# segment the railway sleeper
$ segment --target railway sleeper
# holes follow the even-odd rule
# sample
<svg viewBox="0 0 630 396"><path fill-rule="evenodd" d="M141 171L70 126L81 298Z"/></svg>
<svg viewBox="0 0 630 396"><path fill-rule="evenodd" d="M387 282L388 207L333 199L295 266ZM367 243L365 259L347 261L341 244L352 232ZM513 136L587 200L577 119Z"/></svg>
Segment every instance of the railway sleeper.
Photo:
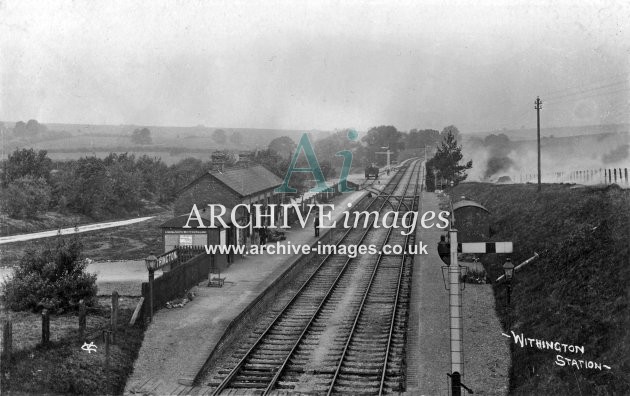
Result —
<svg viewBox="0 0 630 396"><path fill-rule="evenodd" d="M279 325L274 328L268 333L264 337L271 339L281 337L288 337L286 336L292 337L298 334L300 334L303 328L297 327L290 327Z"/></svg>
<svg viewBox="0 0 630 396"><path fill-rule="evenodd" d="M368 368L366 368L361 366L351 367L344 366L341 371L344 376L351 375L365 376L367 375L380 376L382 372L382 364L380 365L374 365Z"/></svg>
<svg viewBox="0 0 630 396"><path fill-rule="evenodd" d="M352 342L363 343L386 342L389 336L389 330L383 335L385 328L381 328L380 331L372 332L367 332L366 329L357 329L353 337Z"/></svg>
<svg viewBox="0 0 630 396"><path fill-rule="evenodd" d="M282 361L281 359L273 359L255 358L251 358L245 363L247 367L256 368L262 370L269 368L269 369L274 370L279 366Z"/></svg>
<svg viewBox="0 0 630 396"><path fill-rule="evenodd" d="M380 371L383 365L383 359L375 358L370 359L368 358L357 360L353 360L345 359L343 363L343 369L354 370L359 369L372 370L376 369Z"/></svg>
<svg viewBox="0 0 630 396"><path fill-rule="evenodd" d="M346 375L344 374L337 377L337 385L356 385L360 388L377 386L380 386L380 375L366 374L368 375Z"/></svg>
<svg viewBox="0 0 630 396"><path fill-rule="evenodd" d="M401 376L402 374L402 365L398 364L388 363L388 366L386 370L386 376L390 377L391 376Z"/></svg>
<svg viewBox="0 0 630 396"><path fill-rule="evenodd" d="M286 356L287 352L286 349L273 349L265 347L261 347L261 349L257 350L256 353L258 354L272 356Z"/></svg>
<svg viewBox="0 0 630 396"><path fill-rule="evenodd" d="M270 334L261 340L263 341L258 344L258 349L267 345L280 346L285 345L289 342L293 342L299 338L299 331L294 333L274 334Z"/></svg>
<svg viewBox="0 0 630 396"><path fill-rule="evenodd" d="M236 376L233 380L234 381L242 381L261 383L270 383L273 377L274 376L270 373L269 375L257 375L252 373L249 373L245 374L240 374Z"/></svg>
<svg viewBox="0 0 630 396"><path fill-rule="evenodd" d="M365 395L379 395L379 389L375 387L369 389L362 388L358 388L355 386L338 386L338 385L334 387L333 394L342 394Z"/></svg>
<svg viewBox="0 0 630 396"><path fill-rule="evenodd" d="M264 390L265 387L264 384L254 382L240 381L234 381L229 384L230 389L231 388L238 388L253 389L257 389ZM226 390L229 389L228 387Z"/></svg>

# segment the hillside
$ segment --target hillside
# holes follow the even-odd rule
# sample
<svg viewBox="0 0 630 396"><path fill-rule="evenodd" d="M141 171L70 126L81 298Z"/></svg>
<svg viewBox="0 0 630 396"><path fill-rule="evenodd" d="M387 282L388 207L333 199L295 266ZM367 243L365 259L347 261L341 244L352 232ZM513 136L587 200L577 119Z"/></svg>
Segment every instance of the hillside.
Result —
<svg viewBox="0 0 630 396"><path fill-rule="evenodd" d="M561 367L555 364L557 352L528 347L512 346L511 394L630 394L630 313L628 302L630 279L630 255L628 242L630 238L630 191L611 186L606 188L586 187L572 187L568 185L543 185L543 193L537 194L535 185L496 185L477 183L463 183L452 191L452 197L465 196L483 204L491 211L492 227L496 233L492 239L513 241L515 252L511 256L514 263L518 264L538 252L541 258L516 273L513 285L511 311L506 310L506 288L503 283L493 284L497 310L506 330L541 340L553 341L586 347L584 355L577 356L568 352L559 353L564 356L607 364L611 369L577 369L569 366ZM501 267L505 258L498 255L485 255L482 260L493 281L504 272Z"/></svg>
<svg viewBox="0 0 630 396"><path fill-rule="evenodd" d="M590 125L582 126L546 127L543 122L541 129L541 137L566 137L586 135L628 133L630 130L630 124L625 123L619 124ZM504 134L512 140L535 140L537 132L535 128L508 129L504 129L484 132L475 132L467 134L468 136L482 137L492 134Z"/></svg>
<svg viewBox="0 0 630 396"><path fill-rule="evenodd" d="M0 122L5 125L4 148L5 154L19 148L30 148L47 150L53 160L64 160L77 159L89 154L104 158L111 152L125 152L162 158L165 163L172 164L188 157L208 160L212 152L219 150L253 150L257 148L266 148L273 139L287 135L297 142L303 133L309 132L321 137L329 132L319 131L243 128L221 128L207 127L202 125L189 127L148 126L152 140L151 144L132 144L131 135L134 130L144 126L132 125L100 125L52 123L42 124L46 130L34 136L20 137L13 135L14 122ZM212 134L218 129L225 131L225 140L217 141Z"/></svg>

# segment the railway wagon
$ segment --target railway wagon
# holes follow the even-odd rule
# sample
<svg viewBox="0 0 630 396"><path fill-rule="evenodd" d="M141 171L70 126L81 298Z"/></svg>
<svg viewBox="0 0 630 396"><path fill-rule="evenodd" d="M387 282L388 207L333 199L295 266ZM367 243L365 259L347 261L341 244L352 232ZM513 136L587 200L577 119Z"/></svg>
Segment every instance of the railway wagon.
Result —
<svg viewBox="0 0 630 396"><path fill-rule="evenodd" d="M365 168L365 178L369 180L370 179L372 179L377 180L379 176L379 169L376 165L373 164L369 165Z"/></svg>

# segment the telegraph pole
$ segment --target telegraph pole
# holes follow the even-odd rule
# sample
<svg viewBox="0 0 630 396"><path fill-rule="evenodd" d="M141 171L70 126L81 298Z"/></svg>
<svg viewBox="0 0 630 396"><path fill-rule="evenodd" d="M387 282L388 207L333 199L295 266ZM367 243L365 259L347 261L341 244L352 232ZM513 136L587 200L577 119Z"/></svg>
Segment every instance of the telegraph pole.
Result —
<svg viewBox="0 0 630 396"><path fill-rule="evenodd" d="M535 103L535 108L537 112L537 157L538 179L538 185L537 189L539 193L541 190L541 159L540 136L540 111L542 108L542 102L538 96Z"/></svg>

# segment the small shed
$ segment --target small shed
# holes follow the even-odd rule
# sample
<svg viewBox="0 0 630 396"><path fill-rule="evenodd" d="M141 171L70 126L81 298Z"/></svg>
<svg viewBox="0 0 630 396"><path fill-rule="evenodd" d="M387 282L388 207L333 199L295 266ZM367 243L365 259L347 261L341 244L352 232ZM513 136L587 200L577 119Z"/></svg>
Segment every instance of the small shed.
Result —
<svg viewBox="0 0 630 396"><path fill-rule="evenodd" d="M490 236L490 212L482 205L465 197L461 197L461 199L453 204L453 209L455 221L454 227L458 230L458 242L483 242L488 240Z"/></svg>

